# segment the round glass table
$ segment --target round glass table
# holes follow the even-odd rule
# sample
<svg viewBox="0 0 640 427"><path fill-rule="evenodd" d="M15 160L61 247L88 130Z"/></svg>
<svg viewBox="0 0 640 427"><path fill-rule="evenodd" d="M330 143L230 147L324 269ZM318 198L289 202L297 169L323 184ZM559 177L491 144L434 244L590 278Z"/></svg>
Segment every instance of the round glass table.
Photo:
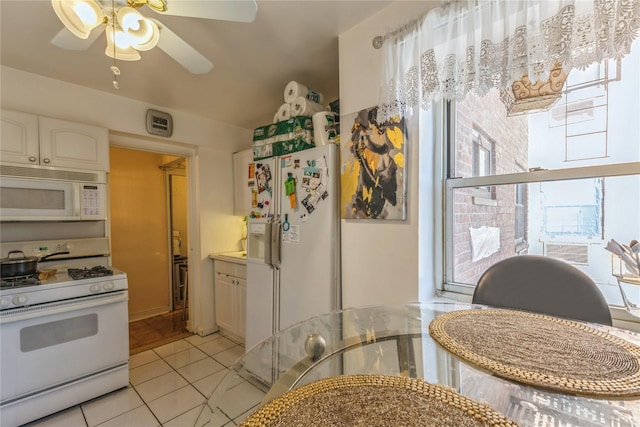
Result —
<svg viewBox="0 0 640 427"><path fill-rule="evenodd" d="M497 411L524 426L610 426L629 427L640 426L640 396L620 398L600 398L575 395L532 386L498 377L467 362L441 347L429 333L429 323L438 316L449 312L483 307L460 303L424 303L393 306L375 306L341 310L310 319L292 326L269 338L251 349L232 366L202 407L195 425L213 427L225 425L232 421L238 425L253 413L274 399L292 390L325 378L356 374L372 374L415 377L433 384L447 386L466 397L489 405ZM640 347L640 334L612 327L589 324L593 327Z"/></svg>

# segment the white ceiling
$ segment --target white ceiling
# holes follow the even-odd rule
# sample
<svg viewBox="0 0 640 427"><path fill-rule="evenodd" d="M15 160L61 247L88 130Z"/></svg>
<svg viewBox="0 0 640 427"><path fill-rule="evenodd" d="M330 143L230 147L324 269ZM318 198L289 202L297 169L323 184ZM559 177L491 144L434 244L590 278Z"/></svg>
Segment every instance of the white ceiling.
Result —
<svg viewBox="0 0 640 427"><path fill-rule="evenodd" d="M257 0L258 10L254 23L243 23L172 16L159 16L145 7L140 11L145 15L152 15L190 44L215 65L208 74L192 74L157 47L141 54L142 60L133 62L117 61L122 74L117 78L121 89L117 90L112 86L113 77L110 67L114 61L104 54L106 43L103 35L86 51L65 50L49 43L63 26L57 17L49 0L0 0L0 63L5 66L135 99L167 109L175 109L251 129L270 123L283 100L284 88L289 81L295 80L323 93L326 102L338 99L338 35L389 5L393 1L361 0L350 1L308 0L287 1ZM197 0L200 4L216 0ZM169 9L172 1L187 0L168 0Z"/></svg>

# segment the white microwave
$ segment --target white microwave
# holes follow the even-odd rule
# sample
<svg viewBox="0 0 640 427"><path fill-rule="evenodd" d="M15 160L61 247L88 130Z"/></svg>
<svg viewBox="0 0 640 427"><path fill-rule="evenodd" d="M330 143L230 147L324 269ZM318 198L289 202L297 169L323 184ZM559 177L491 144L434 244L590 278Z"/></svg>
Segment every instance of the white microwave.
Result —
<svg viewBox="0 0 640 427"><path fill-rule="evenodd" d="M102 172L76 171L53 169L46 169L19 167L7 167L3 164L0 173L0 221L70 221L93 220L107 220L107 199L106 174Z"/></svg>

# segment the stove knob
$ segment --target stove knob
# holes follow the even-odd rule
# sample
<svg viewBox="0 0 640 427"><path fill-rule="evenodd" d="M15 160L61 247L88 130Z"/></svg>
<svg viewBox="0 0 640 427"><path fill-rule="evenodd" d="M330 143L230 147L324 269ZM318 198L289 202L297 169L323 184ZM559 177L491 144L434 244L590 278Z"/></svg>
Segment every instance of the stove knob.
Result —
<svg viewBox="0 0 640 427"><path fill-rule="evenodd" d="M14 305L19 306L25 305L27 303L28 299L29 298L25 295L22 294L14 296L12 301Z"/></svg>
<svg viewBox="0 0 640 427"><path fill-rule="evenodd" d="M114 289L115 288L115 284L114 283L110 281L103 284L103 289L106 291L110 291Z"/></svg>
<svg viewBox="0 0 640 427"><path fill-rule="evenodd" d="M8 308L11 303L11 299L7 297L4 297L0 298L0 307L3 308Z"/></svg>
<svg viewBox="0 0 640 427"><path fill-rule="evenodd" d="M95 294L101 291L101 285L98 283L90 286L90 292Z"/></svg>

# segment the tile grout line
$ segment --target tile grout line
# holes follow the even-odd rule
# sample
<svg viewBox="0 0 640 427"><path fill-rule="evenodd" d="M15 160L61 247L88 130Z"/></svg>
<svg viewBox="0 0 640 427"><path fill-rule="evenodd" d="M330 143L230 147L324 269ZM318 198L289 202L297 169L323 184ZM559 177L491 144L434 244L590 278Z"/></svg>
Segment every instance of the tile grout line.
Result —
<svg viewBox="0 0 640 427"><path fill-rule="evenodd" d="M167 361L166 357L157 352L156 349L165 345L170 345L180 341L184 341L190 346L188 349L169 354L167 354L167 357L173 356L184 351L187 351L193 347L206 354L206 358L201 359L185 365L183 367L188 366L201 360L210 359L224 367L222 370L227 370L231 368L218 360L212 355L204 351L196 344L190 342L185 338L177 340L151 349L150 350L171 368L171 370L177 374L186 381L188 385L195 389L204 400L203 402L172 418L163 424L168 423L177 418L198 407L208 403L208 397L203 394L192 382L178 371L172 364ZM151 401L147 402L139 392L135 385L130 382L131 386L144 404L161 426L163 425L158 418L149 405ZM216 354L238 347L242 348L242 346L232 340L228 340L234 344L230 347L220 351ZM220 334L219 338L210 339L202 343L202 344L224 338L229 339ZM174 390L161 396L156 397L155 400L177 391L178 390ZM138 386L154 379L159 377L153 377L137 385ZM228 419L235 424L234 420L225 414ZM147 362L140 367L148 364Z"/></svg>

